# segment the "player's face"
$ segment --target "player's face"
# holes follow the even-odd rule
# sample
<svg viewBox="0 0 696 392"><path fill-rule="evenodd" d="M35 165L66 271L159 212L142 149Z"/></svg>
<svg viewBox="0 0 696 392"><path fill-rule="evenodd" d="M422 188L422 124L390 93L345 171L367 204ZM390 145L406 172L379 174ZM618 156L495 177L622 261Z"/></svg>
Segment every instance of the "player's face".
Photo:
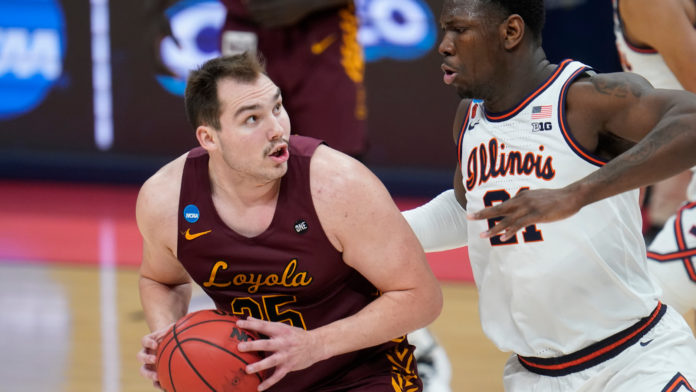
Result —
<svg viewBox="0 0 696 392"><path fill-rule="evenodd" d="M234 171L241 175L264 180L274 180L283 176L287 170L287 161L289 157L289 149L290 121L287 113L282 104L282 97L279 89L266 75L261 75L254 83L242 83L229 79L218 81L218 97L221 103L221 130L217 131L218 141L224 162Z"/></svg>
<svg viewBox="0 0 696 392"><path fill-rule="evenodd" d="M439 52L443 57L442 69L444 73L443 79L446 84L455 86L459 95L463 98L478 98L485 99L489 90L495 74L497 46L499 45L498 34L499 21L496 21L489 10L477 0L444 0L440 21L443 35L439 47Z"/></svg>

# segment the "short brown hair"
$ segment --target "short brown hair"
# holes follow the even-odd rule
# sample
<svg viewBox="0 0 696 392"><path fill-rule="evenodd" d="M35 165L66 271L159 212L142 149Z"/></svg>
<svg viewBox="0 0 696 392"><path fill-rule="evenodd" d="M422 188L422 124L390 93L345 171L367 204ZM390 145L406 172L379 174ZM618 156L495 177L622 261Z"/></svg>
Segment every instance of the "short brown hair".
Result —
<svg viewBox="0 0 696 392"><path fill-rule="evenodd" d="M260 75L265 73L265 68L262 59L251 53L246 52L237 55L217 57L206 62L197 69L190 72L185 91L185 108L187 117L194 129L201 125L211 126L218 130L220 129L220 104L218 97L217 85L220 79L229 78L244 83L251 83L257 80Z"/></svg>

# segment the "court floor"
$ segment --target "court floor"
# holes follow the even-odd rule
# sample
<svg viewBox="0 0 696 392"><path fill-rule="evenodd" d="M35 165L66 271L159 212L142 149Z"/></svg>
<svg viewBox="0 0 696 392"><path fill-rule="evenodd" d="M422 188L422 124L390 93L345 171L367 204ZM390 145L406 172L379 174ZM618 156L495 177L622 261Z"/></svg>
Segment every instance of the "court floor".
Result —
<svg viewBox="0 0 696 392"><path fill-rule="evenodd" d="M136 187L0 181L0 313L0 390L10 392L49 391L84 392L137 392L155 390L139 374L135 355L140 346L140 339L147 331L138 298L137 275L141 244L133 213L137 191ZM452 366L452 392L485 391L502 391L501 372L508 355L497 350L483 335L478 320L476 295L465 250L429 254L429 262L442 284L445 300L443 312L430 328L447 352ZM400 206L406 208L421 201L401 199ZM196 291L193 302L204 300L201 291Z"/></svg>

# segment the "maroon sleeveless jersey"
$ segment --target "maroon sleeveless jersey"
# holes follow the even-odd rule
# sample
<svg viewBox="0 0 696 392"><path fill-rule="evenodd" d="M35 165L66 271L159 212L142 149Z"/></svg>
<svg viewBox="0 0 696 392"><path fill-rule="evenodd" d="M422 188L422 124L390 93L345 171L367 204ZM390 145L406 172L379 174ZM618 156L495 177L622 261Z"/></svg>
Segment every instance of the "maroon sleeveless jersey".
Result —
<svg viewBox="0 0 696 392"><path fill-rule="evenodd" d="M314 329L358 312L379 295L377 289L358 272L343 262L341 253L334 248L323 231L312 202L309 174L310 158L321 141L307 137L291 136L288 170L281 183L275 214L269 227L258 236L247 238L232 230L219 217L212 202L207 152L200 147L189 151L184 168L179 203L177 256L192 278L214 301L217 308L244 317L249 315L266 320L282 322L305 329ZM404 338L366 349L321 361L306 369L287 374L271 391L402 391L420 391L422 387L415 371L413 348Z"/></svg>

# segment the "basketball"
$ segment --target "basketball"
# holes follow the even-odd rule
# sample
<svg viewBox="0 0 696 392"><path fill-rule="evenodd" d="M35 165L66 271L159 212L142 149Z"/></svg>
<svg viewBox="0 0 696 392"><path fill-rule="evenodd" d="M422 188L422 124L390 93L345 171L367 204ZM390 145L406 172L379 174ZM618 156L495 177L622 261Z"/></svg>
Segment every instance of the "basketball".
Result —
<svg viewBox="0 0 696 392"><path fill-rule="evenodd" d="M246 365L262 359L261 352L239 352L236 345L240 342L259 338L256 333L240 329L236 325L237 317L221 311L208 309L190 313L178 320L163 338L158 347L156 366L160 384L165 391L174 392L196 392L203 391L248 392L256 391L263 378L259 373L249 374L245 372Z"/></svg>

